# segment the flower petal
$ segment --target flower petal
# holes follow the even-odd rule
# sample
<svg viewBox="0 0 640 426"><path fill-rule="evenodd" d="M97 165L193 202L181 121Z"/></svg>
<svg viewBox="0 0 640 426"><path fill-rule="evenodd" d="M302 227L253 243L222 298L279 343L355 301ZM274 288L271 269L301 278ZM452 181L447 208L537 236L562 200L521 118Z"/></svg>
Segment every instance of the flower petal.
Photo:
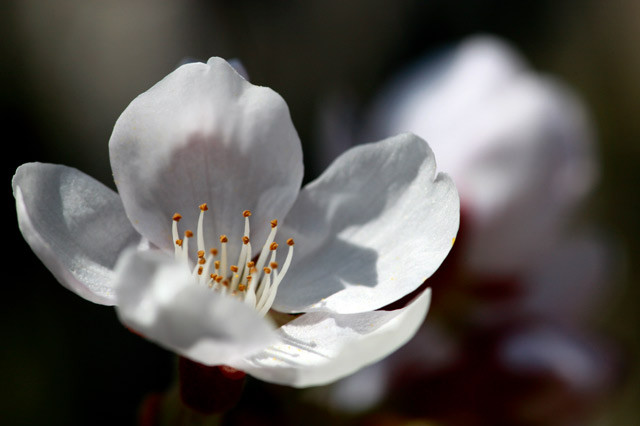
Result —
<svg viewBox="0 0 640 426"><path fill-rule="evenodd" d="M59 165L36 163L27 163L18 168L12 181L20 230L34 252L62 285L84 298L98 304L111 305L115 303L112 285L114 267L120 252L128 246L137 244L141 237L135 231L127 219L120 199L116 193L99 182L75 169Z"/></svg>
<svg viewBox="0 0 640 426"><path fill-rule="evenodd" d="M185 265L158 251L138 252L132 249L123 255L116 268L117 313L122 322L151 341L190 359L206 365L228 364L236 359L258 352L277 340L273 331L273 327L252 309L230 297L222 296L196 283Z"/></svg>
<svg viewBox="0 0 640 426"><path fill-rule="evenodd" d="M279 289L274 307L277 311L302 312L313 310L328 310L340 313L354 313L378 309L404 296L418 287L437 269L451 248L459 223L459 201L456 190L449 177L443 174L435 175L435 160L427 143L414 135L404 134L378 143L358 146L344 153L315 181L304 188L287 218L281 235L293 237L296 242L294 260Z"/></svg>
<svg viewBox="0 0 640 426"><path fill-rule="evenodd" d="M110 142L110 154L113 173L126 210L135 228L157 246L167 249L172 247L170 218L177 211L183 216L181 227L195 231L200 204L208 203L210 210L205 219L205 242L208 248L214 246L220 233L230 235L229 250L232 255L239 250L244 224L242 213L245 209L252 210L252 239L263 241L269 231L268 220L284 218L300 189L303 171L301 146L284 100L271 89L255 86L245 81L226 61L212 57L207 64L191 63L182 66L133 101L125 110L116 123Z"/></svg>
<svg viewBox="0 0 640 426"><path fill-rule="evenodd" d="M424 320L429 307L431 292L428 288L406 307L393 311L378 311L355 314L335 314L327 312L314 312L305 314L281 327L278 332L282 341L245 361L234 366L262 380L298 387L304 387L326 384L339 379L383 358L394 351L409 340L415 333Z"/></svg>

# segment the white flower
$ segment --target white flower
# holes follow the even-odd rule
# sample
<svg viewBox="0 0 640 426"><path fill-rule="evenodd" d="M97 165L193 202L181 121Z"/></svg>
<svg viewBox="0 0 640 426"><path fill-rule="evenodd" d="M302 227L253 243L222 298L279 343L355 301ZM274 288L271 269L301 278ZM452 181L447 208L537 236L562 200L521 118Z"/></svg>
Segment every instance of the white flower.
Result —
<svg viewBox="0 0 640 426"><path fill-rule="evenodd" d="M206 63L185 64L135 99L117 121L109 144L111 163L118 194L74 168L33 162L18 168L13 183L21 232L34 251L64 286L96 304L115 305L122 322L147 338L190 359L208 365L228 364L264 380L296 386L309 386L333 381L391 353L412 336L426 315L431 294L425 290L401 310L377 310L417 289L438 267L450 249L458 227L459 202L455 187L446 175L436 174L434 156L425 141L408 133L347 151L320 177L300 190L303 172L301 147L284 100L272 90L247 83L225 61L214 57ZM274 330L274 311L302 314ZM286 241L295 239L295 251Z"/></svg>

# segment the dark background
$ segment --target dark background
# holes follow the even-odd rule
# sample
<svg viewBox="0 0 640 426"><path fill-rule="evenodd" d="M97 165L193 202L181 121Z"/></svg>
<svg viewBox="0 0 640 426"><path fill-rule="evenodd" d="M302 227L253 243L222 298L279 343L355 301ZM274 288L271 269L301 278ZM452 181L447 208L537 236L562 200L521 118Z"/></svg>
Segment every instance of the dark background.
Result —
<svg viewBox="0 0 640 426"><path fill-rule="evenodd" d="M128 103L186 59L206 60L210 55L241 59L253 82L273 88L285 98L304 146L308 180L319 172L315 164L318 107L328 93L347 90L363 104L387 77L411 60L442 44L480 32L500 35L515 45L537 70L557 75L579 92L590 110L597 129L602 176L588 213L618 239L620 267L611 283L611 299L605 311L596 313L599 325L623 346L630 367L626 384L608 403L593 425L636 425L639 414L640 380L637 368L640 321L636 310L639 300L638 280L640 116L640 2L629 0L502 1L496 0L408 0L296 1L270 0L154 2L63 0L50 1L24 0L0 3L0 102L5 165L3 172L9 256L3 258L0 370L0 423L68 425L132 424L140 401L148 392L165 390L173 379L173 356L130 333L120 325L112 309L88 303L60 286L31 252L17 228L10 182L17 165L31 161L61 163L78 168L112 187L107 144L115 120Z"/></svg>

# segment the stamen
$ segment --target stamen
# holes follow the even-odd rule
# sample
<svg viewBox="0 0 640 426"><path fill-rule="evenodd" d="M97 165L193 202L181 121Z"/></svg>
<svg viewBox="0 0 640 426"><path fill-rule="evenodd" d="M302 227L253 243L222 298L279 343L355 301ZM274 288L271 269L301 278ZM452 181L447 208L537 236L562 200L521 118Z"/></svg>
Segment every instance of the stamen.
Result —
<svg viewBox="0 0 640 426"><path fill-rule="evenodd" d="M226 247L228 240L227 236L223 234L223 235L220 236L221 248L221 270L226 270L227 264L227 251Z"/></svg>
<svg viewBox="0 0 640 426"><path fill-rule="evenodd" d="M253 253L251 246L249 217L251 216L251 210L246 210L242 213L245 220L244 233L237 262L227 269L228 261L227 244L229 240L225 234L220 235L220 252L215 247L206 248L204 234L204 212L208 211L208 207L205 202L199 206L200 212L197 225L197 248L195 264L191 272L196 282L224 295L230 295L237 298L253 308L261 315L265 315L271 307L275 299L278 287L290 265L293 252L294 241L290 238L286 242L289 247L287 257L281 269L276 261L278 244L275 240L278 226L278 222L275 218L269 222L271 230L256 260L251 260ZM184 231L184 237L180 238L178 230L178 223L183 217L177 213L172 216L172 234L176 259L181 259L188 265L194 265L189 260L189 239L194 237L194 232L190 230ZM213 259L220 254L220 260Z"/></svg>
<svg viewBox="0 0 640 426"><path fill-rule="evenodd" d="M183 240L179 239L178 227L177 225L180 220L182 217L179 213L175 213L172 218L172 237L176 244L174 248L174 256L176 257L180 254L182 245L182 241Z"/></svg>
<svg viewBox="0 0 640 426"><path fill-rule="evenodd" d="M198 251L204 251L204 237L203 226L204 212L208 210L208 207L206 203L204 203L199 206L200 211L197 228L197 241Z"/></svg>

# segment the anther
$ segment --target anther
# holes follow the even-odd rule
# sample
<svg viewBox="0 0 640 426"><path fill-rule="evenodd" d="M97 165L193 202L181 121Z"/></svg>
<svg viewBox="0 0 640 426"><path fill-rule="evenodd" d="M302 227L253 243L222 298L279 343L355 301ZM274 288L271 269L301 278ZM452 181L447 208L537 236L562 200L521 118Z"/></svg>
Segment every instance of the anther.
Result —
<svg viewBox="0 0 640 426"><path fill-rule="evenodd" d="M250 241L249 237L245 236L244 237L243 235L242 240L245 245L249 243Z"/></svg>
<svg viewBox="0 0 640 426"><path fill-rule="evenodd" d="M293 239L291 238L290 238L286 241L287 245L292 246L295 244Z"/></svg>
<svg viewBox="0 0 640 426"><path fill-rule="evenodd" d="M205 251L203 250L199 250L197 253L197 257L199 258L203 258L205 254Z"/></svg>
<svg viewBox="0 0 640 426"><path fill-rule="evenodd" d="M218 275L215 279L216 282L219 283L222 281L223 277L224 276Z"/></svg>
<svg viewBox="0 0 640 426"><path fill-rule="evenodd" d="M231 265L230 268L231 271L235 273L239 272L238 271L238 267L235 265Z"/></svg>
<svg viewBox="0 0 640 426"><path fill-rule="evenodd" d="M271 269L268 267L264 267L263 270L266 273L264 274L269 274L271 273Z"/></svg>
<svg viewBox="0 0 640 426"><path fill-rule="evenodd" d="M273 269L277 269L278 267L278 263L276 262L272 262L271 261L270 266Z"/></svg>
<svg viewBox="0 0 640 426"><path fill-rule="evenodd" d="M243 212L243 216L246 217L250 217L251 215L251 211L249 210L244 210Z"/></svg>
<svg viewBox="0 0 640 426"><path fill-rule="evenodd" d="M198 264L203 265L206 263L206 259L203 257L201 258L199 258L198 263Z"/></svg>
<svg viewBox="0 0 640 426"><path fill-rule="evenodd" d="M172 218L175 222L179 222L180 221L182 217L179 213L175 213Z"/></svg>
<svg viewBox="0 0 640 426"><path fill-rule="evenodd" d="M228 241L228 239L226 235L221 235L220 238L220 242L223 243L227 243Z"/></svg>
<svg viewBox="0 0 640 426"><path fill-rule="evenodd" d="M255 267L255 262L253 261L251 261L247 263L247 267L251 269L251 268Z"/></svg>
<svg viewBox="0 0 640 426"><path fill-rule="evenodd" d="M215 269L220 269L220 262L221 261L217 260L215 262L214 260L214 265Z"/></svg>
<svg viewBox="0 0 640 426"><path fill-rule="evenodd" d="M186 230L185 233L185 237L189 238L193 237L194 234L193 233L191 230Z"/></svg>
<svg viewBox="0 0 640 426"><path fill-rule="evenodd" d="M178 239L175 241L176 245L179 245L177 246L182 247L183 243L183 240L182 239Z"/></svg>
<svg viewBox="0 0 640 426"><path fill-rule="evenodd" d="M213 248L209 250L211 251L210 252L212 256L216 256L218 254L218 250L214 248Z"/></svg>
<svg viewBox="0 0 640 426"><path fill-rule="evenodd" d="M200 205L199 208L202 211L207 211L208 209L207 203L204 203Z"/></svg>
<svg viewBox="0 0 640 426"><path fill-rule="evenodd" d="M246 287L244 284L240 284L238 287L238 291L242 292L245 291Z"/></svg>
<svg viewBox="0 0 640 426"><path fill-rule="evenodd" d="M201 265L198 269L198 275L202 275L203 271L203 267Z"/></svg>
<svg viewBox="0 0 640 426"><path fill-rule="evenodd" d="M276 242L272 242L274 243L271 243L270 247L269 247L272 251L277 249L278 245Z"/></svg>
<svg viewBox="0 0 640 426"><path fill-rule="evenodd" d="M277 219L275 219L270 221L271 227L272 228L273 228L277 227L278 223Z"/></svg>

